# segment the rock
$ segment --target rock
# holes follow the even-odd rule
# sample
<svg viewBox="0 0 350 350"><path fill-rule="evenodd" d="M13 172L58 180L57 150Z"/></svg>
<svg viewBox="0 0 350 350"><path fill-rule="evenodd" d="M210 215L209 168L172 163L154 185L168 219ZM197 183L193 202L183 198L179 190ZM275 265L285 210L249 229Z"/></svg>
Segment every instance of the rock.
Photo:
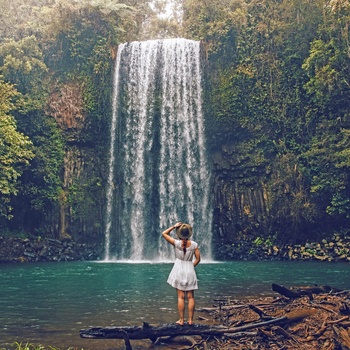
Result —
<svg viewBox="0 0 350 350"><path fill-rule="evenodd" d="M315 255L317 254L314 255L315 259L322 261L324 261L328 259L328 257L326 256Z"/></svg>
<svg viewBox="0 0 350 350"><path fill-rule="evenodd" d="M345 260L347 260L347 255L343 254L343 255L338 256L336 260L340 261Z"/></svg>
<svg viewBox="0 0 350 350"><path fill-rule="evenodd" d="M33 258L35 258L35 254L25 251L23 254L28 257Z"/></svg>
<svg viewBox="0 0 350 350"><path fill-rule="evenodd" d="M84 260L95 260L101 257L103 250L102 246L96 244L92 246L79 244L70 240L61 241L56 239L48 239L40 238L40 240L35 238L33 239L26 238L24 240L12 237L0 237L0 263L16 262L39 261L61 261Z"/></svg>
<svg viewBox="0 0 350 350"><path fill-rule="evenodd" d="M47 240L53 243L56 243L60 245L63 243L61 241L56 239L48 238Z"/></svg>
<svg viewBox="0 0 350 350"><path fill-rule="evenodd" d="M305 251L305 252L302 253L302 256L308 258L308 259L313 257L313 254L310 253Z"/></svg>

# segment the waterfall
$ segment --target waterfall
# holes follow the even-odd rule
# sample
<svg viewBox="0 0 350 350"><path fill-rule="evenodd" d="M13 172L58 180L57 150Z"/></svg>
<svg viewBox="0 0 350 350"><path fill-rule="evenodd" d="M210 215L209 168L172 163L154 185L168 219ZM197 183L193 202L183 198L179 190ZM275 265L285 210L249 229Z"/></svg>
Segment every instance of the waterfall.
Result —
<svg viewBox="0 0 350 350"><path fill-rule="evenodd" d="M212 209L210 195L210 174L205 147L204 121L202 106L202 62L199 42L185 39L169 39L127 43L119 45L115 68L112 123L111 128L105 235L105 245L106 259L131 260L168 260L173 258L171 247L160 235L163 230L178 221L186 222L193 226L193 238L199 245L202 256L206 259L211 259L212 224Z"/></svg>

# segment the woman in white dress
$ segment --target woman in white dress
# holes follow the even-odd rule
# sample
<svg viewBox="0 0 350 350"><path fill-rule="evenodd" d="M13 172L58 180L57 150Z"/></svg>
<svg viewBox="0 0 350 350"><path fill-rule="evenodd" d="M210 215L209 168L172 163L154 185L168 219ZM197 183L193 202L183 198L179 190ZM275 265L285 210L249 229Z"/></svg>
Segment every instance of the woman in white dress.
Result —
<svg viewBox="0 0 350 350"><path fill-rule="evenodd" d="M176 323L180 325L184 325L185 304L185 298L187 298L188 304L188 324L192 326L195 306L194 290L198 289L198 285L196 273L194 268L197 266L201 259L197 243L189 239L192 235L192 227L188 224L184 224L179 222L162 232L162 236L171 244L174 246L175 254L175 262L167 281L170 285L177 289L178 299L178 310L180 318ZM179 239L175 239L169 235L176 228L176 233Z"/></svg>

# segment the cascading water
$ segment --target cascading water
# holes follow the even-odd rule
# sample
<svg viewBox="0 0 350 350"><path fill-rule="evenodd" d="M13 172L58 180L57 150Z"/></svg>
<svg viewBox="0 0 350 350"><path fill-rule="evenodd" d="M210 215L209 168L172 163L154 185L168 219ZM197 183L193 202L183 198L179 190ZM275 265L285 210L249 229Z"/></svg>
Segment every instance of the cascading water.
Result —
<svg viewBox="0 0 350 350"><path fill-rule="evenodd" d="M199 243L202 256L206 259L211 259L212 224L212 215L210 195L210 173L206 156L202 100L201 61L200 42L183 39L168 39L121 44L118 49L115 72L113 106L107 199L105 258L123 260L166 260L173 259L170 245L161 237L161 231L178 221L190 223L194 231L193 239Z"/></svg>

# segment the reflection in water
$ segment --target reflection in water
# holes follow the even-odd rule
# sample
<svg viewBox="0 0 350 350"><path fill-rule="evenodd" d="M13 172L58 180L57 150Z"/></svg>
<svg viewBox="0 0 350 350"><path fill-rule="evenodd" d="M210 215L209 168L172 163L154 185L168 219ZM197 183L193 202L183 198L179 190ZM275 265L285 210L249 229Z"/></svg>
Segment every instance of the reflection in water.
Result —
<svg viewBox="0 0 350 350"><path fill-rule="evenodd" d="M56 346L61 348L71 346L89 349L123 349L125 344L116 340L87 340L79 338L79 330L93 326L111 326L140 325L145 321L152 323L168 323L177 320L176 301L176 292L165 282L173 264L148 263L138 264L82 262L70 262L68 263L52 263L0 265L0 279L2 283L0 290L0 331L1 347L9 347L14 341ZM230 262L224 263L200 264L196 267L199 280L199 289L196 293L197 307L211 306L213 298L235 298L272 295L271 283L278 283L286 286L299 285L327 284L341 289L350 289L350 271L348 264L334 263L268 262ZM152 342L139 344L133 342L133 348L146 349Z"/></svg>

